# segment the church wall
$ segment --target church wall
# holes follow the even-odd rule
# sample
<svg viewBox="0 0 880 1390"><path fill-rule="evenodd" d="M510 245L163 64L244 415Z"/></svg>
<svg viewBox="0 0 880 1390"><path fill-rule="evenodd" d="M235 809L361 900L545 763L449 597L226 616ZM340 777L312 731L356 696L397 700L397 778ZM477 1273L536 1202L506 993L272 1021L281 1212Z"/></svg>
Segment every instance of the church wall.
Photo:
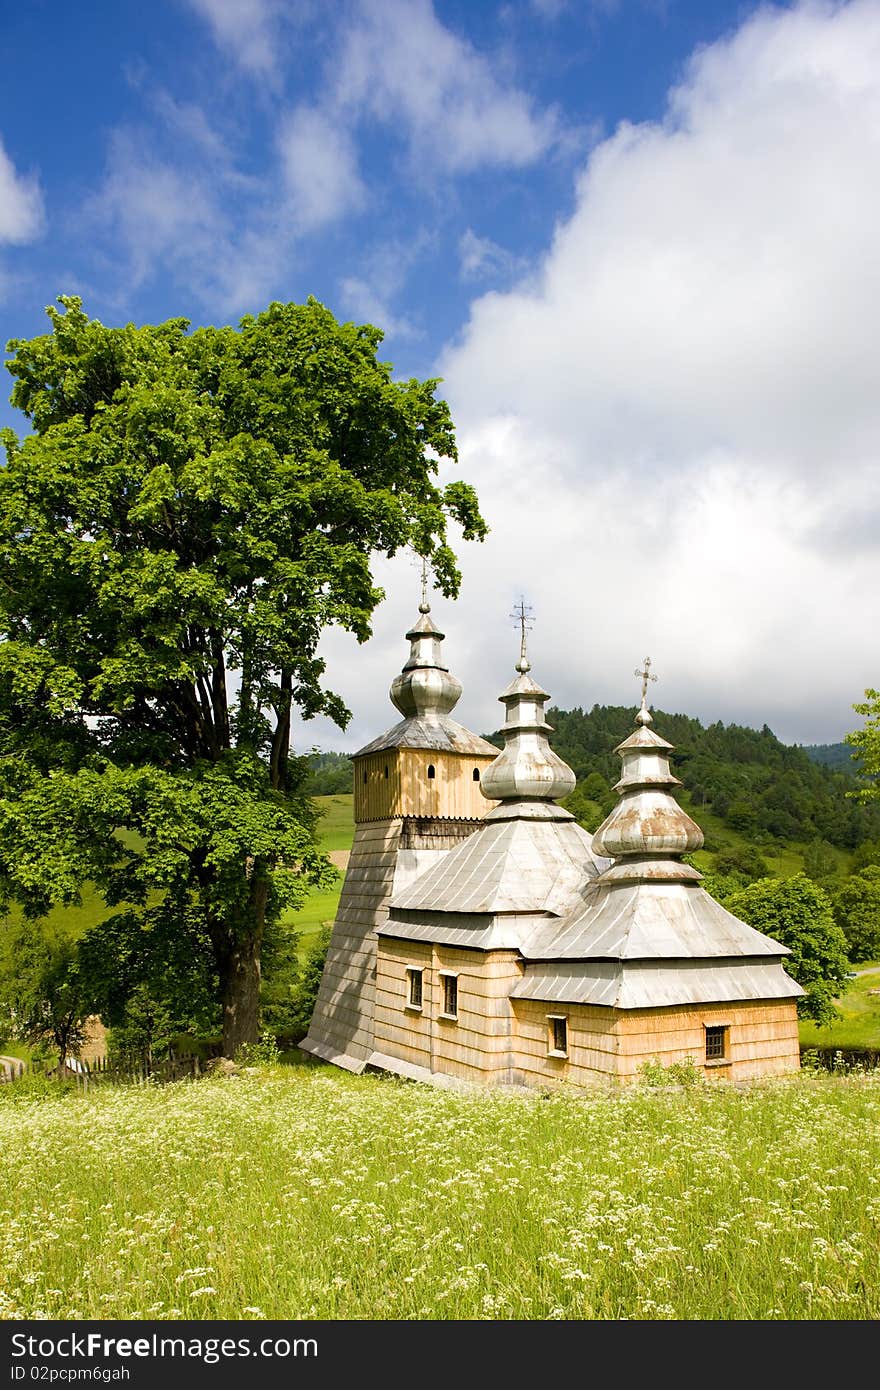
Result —
<svg viewBox="0 0 880 1390"><path fill-rule="evenodd" d="M354 795L354 818L356 823L381 820L399 816L403 813L401 806L401 781L400 752L396 749L390 749L355 760L353 785Z"/></svg>
<svg viewBox="0 0 880 1390"><path fill-rule="evenodd" d="M541 1086L565 1083L578 1086L592 1086L613 1081L618 1066L618 1044L611 1010L595 1006L547 1003L542 1001L518 999L510 1001L515 1022L517 1064L521 1081L528 1085ZM549 1014L565 1014L568 1024L568 1060L549 1056Z"/></svg>
<svg viewBox="0 0 880 1390"><path fill-rule="evenodd" d="M475 768L481 773L495 760L492 756L481 754L455 754L432 749L393 748L357 758L354 772L354 799L355 821L359 823L399 816L482 819L496 803L485 798L473 776ZM435 776L427 775L433 766Z"/></svg>
<svg viewBox="0 0 880 1390"><path fill-rule="evenodd" d="M522 974L516 952L476 952L384 937L380 940L377 964L375 1023L375 1047L379 1052L434 1071L483 1083L512 1081L515 1066L509 993ZM407 990L406 970L411 966L424 969L422 1014L406 1008ZM456 974L458 982L458 1019L441 1018L443 1005L442 970Z"/></svg>
<svg viewBox="0 0 880 1390"><path fill-rule="evenodd" d="M307 1038L300 1044L306 1050L332 1060L347 1058L349 1066L362 1067L373 1049L374 971L376 956L375 929L387 919L402 822L395 820L357 826L317 999Z"/></svg>
<svg viewBox="0 0 880 1390"><path fill-rule="evenodd" d="M522 1080L529 1085L566 1084L581 1087L616 1081L627 1083L638 1079L640 1065L654 1060L665 1066L691 1058L708 1080L743 1080L799 1070L800 1061L797 1013L794 1001L702 1005L696 1008L620 1011L580 1005L560 1005L528 1000L513 1000L512 1006L516 1022L517 1061ZM549 1014L565 1014L568 1028L568 1059L549 1056ZM728 1028L727 1054L722 1063L705 1062L705 1026Z"/></svg>
<svg viewBox="0 0 880 1390"><path fill-rule="evenodd" d="M664 1066L691 1057L709 1079L741 1080L799 1070L800 1058L796 1002L790 1000L714 1004L677 1009L639 1010L619 1014L618 1030L620 1045L620 1075L622 1080L633 1079L644 1061L656 1058ZM729 1028L725 1065L705 1064L705 1026Z"/></svg>

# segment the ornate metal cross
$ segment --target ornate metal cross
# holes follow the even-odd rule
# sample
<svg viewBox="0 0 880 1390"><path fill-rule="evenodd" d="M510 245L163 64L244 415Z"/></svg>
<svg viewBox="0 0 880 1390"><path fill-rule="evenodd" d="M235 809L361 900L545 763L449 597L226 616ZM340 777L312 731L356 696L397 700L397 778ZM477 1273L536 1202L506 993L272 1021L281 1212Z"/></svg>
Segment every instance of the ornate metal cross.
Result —
<svg viewBox="0 0 880 1390"><path fill-rule="evenodd" d="M522 596L510 616L519 624L521 631L521 639L520 662L527 662L527 632L534 625L533 612L531 605L526 604Z"/></svg>
<svg viewBox="0 0 880 1390"><path fill-rule="evenodd" d="M431 570L428 557L419 554L413 550L410 561L420 572L421 592L420 611L424 613L430 611L428 594L429 586L429 578Z"/></svg>
<svg viewBox="0 0 880 1390"><path fill-rule="evenodd" d="M421 558L421 603L424 608L428 603L428 564L426 556Z"/></svg>
<svg viewBox="0 0 880 1390"><path fill-rule="evenodd" d="M636 669L634 675L640 678L642 682L642 703L645 704L646 700L648 685L649 681L657 681L658 677L650 673L651 660L649 656L644 659L644 669Z"/></svg>

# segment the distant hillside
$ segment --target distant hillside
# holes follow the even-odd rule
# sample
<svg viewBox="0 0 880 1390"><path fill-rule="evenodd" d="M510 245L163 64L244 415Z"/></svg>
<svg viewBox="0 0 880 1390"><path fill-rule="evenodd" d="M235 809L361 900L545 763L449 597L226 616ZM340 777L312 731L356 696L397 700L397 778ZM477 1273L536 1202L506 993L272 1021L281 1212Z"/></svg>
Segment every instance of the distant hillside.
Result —
<svg viewBox="0 0 880 1390"><path fill-rule="evenodd" d="M684 788L683 802L698 814L702 807L718 830L725 827L748 844L769 846L824 841L842 851L851 851L867 841L880 841L880 803L862 806L848 797L855 769L849 762L849 748L845 744L806 746L782 744L766 725L760 730L719 722L706 726L689 716L656 710L656 727L675 747L671 763ZM590 710L549 708L548 721L554 728L551 744L575 772L579 784L568 805L587 824L601 820L617 799L612 789L620 774L620 761L613 748L633 729L634 707L595 706ZM312 770L307 789L314 796L352 792L352 758L338 752L315 752L306 758ZM483 735L500 747L503 743L497 731Z"/></svg>
<svg viewBox="0 0 880 1390"><path fill-rule="evenodd" d="M783 745L766 725L760 731L732 724L715 723L705 728L696 718L656 710L656 728L676 747L671 761L693 807L706 806L713 815L754 844L822 840L841 849L853 849L867 840L880 840L880 803L860 805L845 794L852 789L852 775L813 758L804 747ZM634 707L593 706L590 711L548 709L548 722L555 727L551 744L574 770L579 782L578 794L604 809L614 798L611 788L619 776L620 762L613 749L633 729Z"/></svg>
<svg viewBox="0 0 880 1390"><path fill-rule="evenodd" d="M835 744L803 745L803 751L809 756L811 760L819 765L847 773L852 776L858 773L861 761L855 750L845 743L833 743Z"/></svg>
<svg viewBox="0 0 880 1390"><path fill-rule="evenodd" d="M306 760L311 770L306 789L310 796L332 795L342 793L351 793L353 788L353 774L351 758L347 755L334 752L317 752L307 755Z"/></svg>

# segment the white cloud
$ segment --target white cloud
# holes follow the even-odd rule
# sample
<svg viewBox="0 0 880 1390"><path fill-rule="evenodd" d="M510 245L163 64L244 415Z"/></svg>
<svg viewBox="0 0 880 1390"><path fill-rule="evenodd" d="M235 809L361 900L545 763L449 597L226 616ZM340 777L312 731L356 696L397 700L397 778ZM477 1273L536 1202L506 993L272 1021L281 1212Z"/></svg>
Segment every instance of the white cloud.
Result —
<svg viewBox="0 0 880 1390"><path fill-rule="evenodd" d="M334 58L336 102L357 117L363 113L404 133L415 166L424 174L469 172L484 166L523 166L532 163L553 145L559 133L555 112L536 110L527 93L498 81L489 62L467 42L440 23L429 0L362 0L357 16L346 33L340 55Z"/></svg>
<svg viewBox="0 0 880 1390"><path fill-rule="evenodd" d="M281 15L278 0L187 0L192 8L209 24L218 47L227 51L242 68L262 78L273 77L277 73L278 54L278 28Z"/></svg>
<svg viewBox="0 0 880 1390"><path fill-rule="evenodd" d="M345 277L340 283L340 292L344 310L359 320L371 323L382 330L386 340L390 338L407 339L419 336L418 331L407 316L399 316L392 310L388 299L378 294L370 283L357 277Z"/></svg>
<svg viewBox="0 0 880 1390"><path fill-rule="evenodd" d="M316 108L301 107L287 116L280 127L278 141L291 217L298 230L314 231L364 206L366 191L358 173L354 145L346 129Z"/></svg>
<svg viewBox="0 0 880 1390"><path fill-rule="evenodd" d="M44 210L42 194L36 175L19 174L0 139L0 243L22 244L34 240L42 232L44 224Z"/></svg>
<svg viewBox="0 0 880 1390"><path fill-rule="evenodd" d="M851 708L866 686L879 684L880 574L880 489L880 260L880 4L859 0L759 11L730 36L696 54L661 123L621 127L594 150L578 183L576 207L532 277L511 291L476 300L468 327L438 366L457 426L462 476L476 485L492 532L484 546L462 547L463 590L458 605L442 607L451 664L465 684L469 721L481 730L498 720L495 698L516 658L516 638L506 616L520 591L534 605L533 672L561 706L636 702L634 667L649 653L662 680L651 692L660 707L771 728L787 741L832 741L859 723ZM400 624L418 599L403 569L394 580L403 595L377 619L373 661L390 676L401 664ZM369 708L350 663L340 681L365 734L390 723L381 683Z"/></svg>
<svg viewBox="0 0 880 1390"><path fill-rule="evenodd" d="M460 264L460 274L463 279L474 279L492 277L501 275L508 276L517 270L523 270L522 259L513 256L510 252L487 237L480 237L469 226L459 239L458 248Z"/></svg>

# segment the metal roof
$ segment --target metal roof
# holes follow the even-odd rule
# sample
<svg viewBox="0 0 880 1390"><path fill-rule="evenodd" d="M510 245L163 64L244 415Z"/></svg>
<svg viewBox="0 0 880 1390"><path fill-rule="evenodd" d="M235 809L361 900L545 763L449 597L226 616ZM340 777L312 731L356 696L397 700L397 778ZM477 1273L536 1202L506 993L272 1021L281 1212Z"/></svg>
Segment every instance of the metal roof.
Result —
<svg viewBox="0 0 880 1390"><path fill-rule="evenodd" d="M356 752L353 756L357 757L393 748L421 748L465 754L489 755L494 758L498 756L499 749L446 715L434 715L429 718L417 716L406 718Z"/></svg>
<svg viewBox="0 0 880 1390"><path fill-rule="evenodd" d="M646 959L659 958L689 960L735 957L789 956L788 948L742 922L716 902L698 883L624 881L616 883L586 885L582 902L565 921L534 935L526 952L530 959Z"/></svg>
<svg viewBox="0 0 880 1390"><path fill-rule="evenodd" d="M441 861L392 898L390 905L392 915L398 910L457 914L526 912L531 913L553 913L560 917L581 904L580 891L586 880L600 872L604 864L593 855L588 834L573 820L513 819L484 821L470 837L444 856Z"/></svg>
<svg viewBox="0 0 880 1390"><path fill-rule="evenodd" d="M445 913L417 912L402 912L398 910L392 912L383 924L377 928L377 936L410 941L425 941L440 945L485 951L492 950L519 950L535 929L535 917L530 914L507 913L498 915L480 913L466 914L458 913L451 917Z"/></svg>
<svg viewBox="0 0 880 1390"><path fill-rule="evenodd" d="M677 1005L739 1002L748 1000L794 998L805 991L785 973L781 963L744 958L736 960L720 960L708 966L685 960L667 961L560 963L548 966L527 966L523 980L511 991L511 997L554 1003L587 1004L626 1009L667 1007Z"/></svg>

